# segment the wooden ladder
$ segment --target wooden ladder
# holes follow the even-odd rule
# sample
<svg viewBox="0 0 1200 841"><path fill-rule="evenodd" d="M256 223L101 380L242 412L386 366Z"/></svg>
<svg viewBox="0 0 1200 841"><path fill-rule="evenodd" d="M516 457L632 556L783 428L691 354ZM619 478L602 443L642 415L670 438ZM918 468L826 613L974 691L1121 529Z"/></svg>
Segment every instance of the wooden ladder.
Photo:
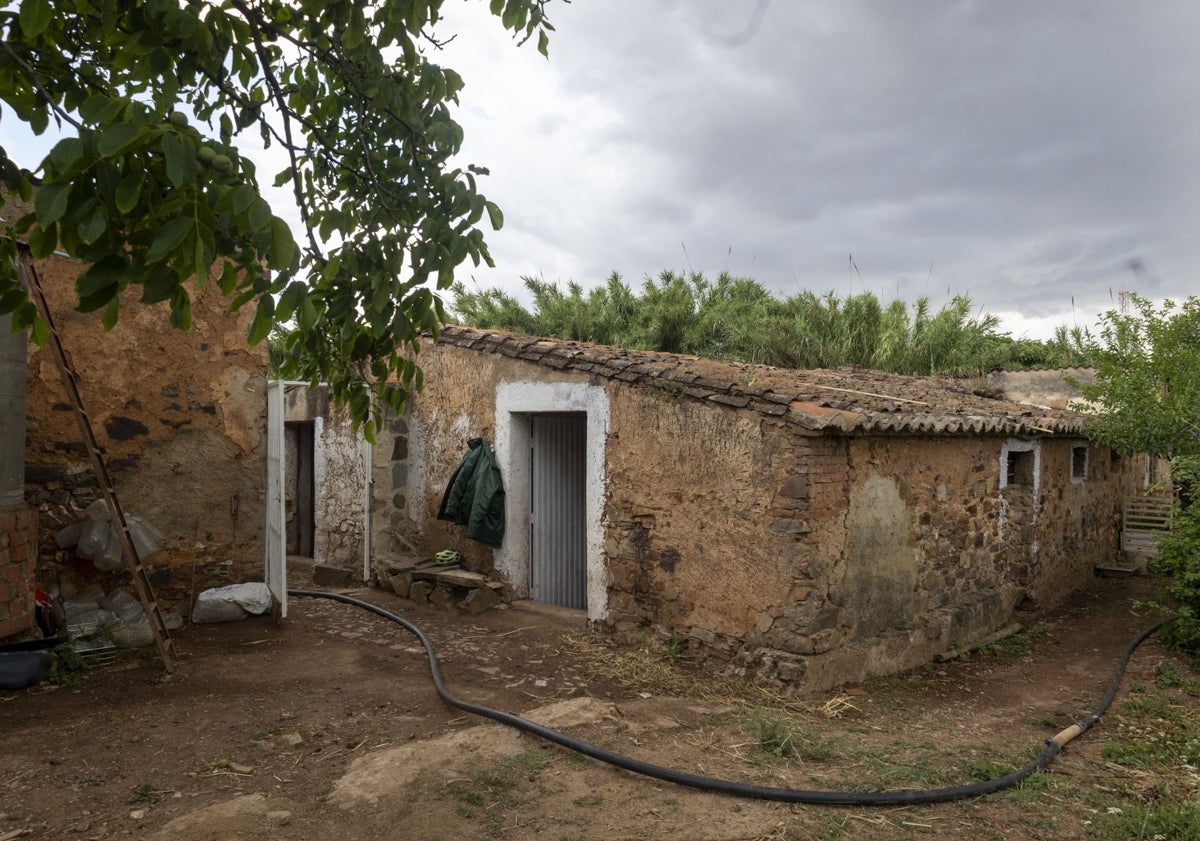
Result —
<svg viewBox="0 0 1200 841"><path fill-rule="evenodd" d="M126 567L131 574L135 590L148 619L154 640L165 669L169 673L173 672L177 658L173 643L147 573L142 563L104 460L104 452L98 443L78 390L79 377L56 329L27 245L18 242L20 275L23 282L41 317L49 329L49 343L54 353L66 392L74 412L103 497L121 544Z"/></svg>

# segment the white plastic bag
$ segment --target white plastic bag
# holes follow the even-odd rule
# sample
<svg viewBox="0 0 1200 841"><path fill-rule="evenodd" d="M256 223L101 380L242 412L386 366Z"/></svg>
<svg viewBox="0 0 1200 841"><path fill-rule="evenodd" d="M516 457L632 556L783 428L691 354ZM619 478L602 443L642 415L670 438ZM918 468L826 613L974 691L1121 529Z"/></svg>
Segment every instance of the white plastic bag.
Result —
<svg viewBox="0 0 1200 841"><path fill-rule="evenodd" d="M245 618L251 614L263 614L271 608L272 598L268 586L261 582L244 583L201 591L192 610L192 621L199 624L232 621Z"/></svg>

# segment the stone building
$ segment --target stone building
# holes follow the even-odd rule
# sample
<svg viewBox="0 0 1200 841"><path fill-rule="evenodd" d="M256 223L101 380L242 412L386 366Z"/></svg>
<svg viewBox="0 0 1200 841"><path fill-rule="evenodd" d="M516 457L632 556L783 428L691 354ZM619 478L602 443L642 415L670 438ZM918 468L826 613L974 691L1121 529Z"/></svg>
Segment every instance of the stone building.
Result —
<svg viewBox="0 0 1200 841"><path fill-rule="evenodd" d="M586 610L587 619L623 637L657 633L758 677L820 688L909 667L1003 627L1017 610L1049 610L1117 552L1121 502L1140 487L1141 464L1090 444L1082 435L1082 416L987 398L955 380L908 377L859 370L795 371L449 327L420 354L426 387L378 440L372 460L372 560L380 580L409 545L461 551L468 566L502 579L515 595ZM435 519L445 484L474 437L492 442L507 491L507 532L498 550L467 540L461 526Z"/></svg>
<svg viewBox="0 0 1200 841"><path fill-rule="evenodd" d="M79 375L78 388L125 512L139 515L164 535L163 548L145 564L161 604L185 611L196 592L207 587L262 578L265 477L264 431L267 347L249 347L246 338L252 307L231 314L213 279L192 294L193 328L185 333L170 327L166 305L141 305L133 288L122 295L120 321L105 333L98 313L75 312L75 280L84 264L56 254L35 266L62 340ZM106 590L127 581L125 572L103 573L71 548L57 545L55 533L83 518L86 507L99 498L99 489L51 350L30 343L24 361L25 447L4 455L6 469L24 459L23 503L0 520L5 533L0 544L21 547L21 572L0 571L19 583L7 625L0 614L0 637L27 631L32 621L32 586L66 596L93 580ZM11 537L9 520L30 512L31 531ZM17 565L17 551L0 553L0 565ZM24 552L31 540L37 552Z"/></svg>
<svg viewBox="0 0 1200 841"><path fill-rule="evenodd" d="M355 430L348 411L331 404L326 386L310 388L306 383L281 383L283 389L285 534L286 555L313 559L315 563L345 570L355 579L362 581L366 555L370 551L366 541L368 473L371 448Z"/></svg>

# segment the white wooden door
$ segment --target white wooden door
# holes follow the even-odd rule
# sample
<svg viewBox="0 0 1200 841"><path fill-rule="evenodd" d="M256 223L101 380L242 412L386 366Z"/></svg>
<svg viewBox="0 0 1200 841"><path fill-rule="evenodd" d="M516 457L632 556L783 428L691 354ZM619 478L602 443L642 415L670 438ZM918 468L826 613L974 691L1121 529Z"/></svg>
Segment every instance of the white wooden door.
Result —
<svg viewBox="0 0 1200 841"><path fill-rule="evenodd" d="M275 601L278 619L286 618L287 611L286 555L284 495L285 475L284 450L284 406L283 399L284 383L277 381L267 383L267 457L265 542L266 546L265 579Z"/></svg>

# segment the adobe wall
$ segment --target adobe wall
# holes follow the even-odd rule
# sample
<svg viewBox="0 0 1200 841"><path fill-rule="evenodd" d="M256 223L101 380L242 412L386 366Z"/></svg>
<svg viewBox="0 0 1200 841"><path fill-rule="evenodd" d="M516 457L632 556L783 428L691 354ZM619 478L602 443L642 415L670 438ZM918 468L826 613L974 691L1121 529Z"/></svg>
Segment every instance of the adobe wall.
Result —
<svg viewBox="0 0 1200 841"><path fill-rule="evenodd" d="M444 491L456 467L467 452L469 439L481 437L494 446L496 441L496 386L502 382L519 382L534 379L577 383L588 382L586 375L546 372L519 360L497 355L484 355L445 345L426 345L418 359L424 372L425 390L411 399L404 417L386 420L372 451L372 564L375 575L386 578L390 566L401 558L415 554L430 555L445 548L462 552L464 566L480 572L493 572L494 560L491 548L467 538L463 526L435 519Z"/></svg>
<svg viewBox="0 0 1200 841"><path fill-rule="evenodd" d="M817 689L917 665L955 646L967 645L1007 623L1016 608L1048 609L1092 576L1092 567L1116 550L1121 499L1136 486L1136 464L1089 447L1089 474L1083 482L1071 479L1071 448L1084 442L1048 440L1028 444L1038 450L1040 473L1036 488L1002 487L1002 457L1009 442L1002 438L814 437L726 410L693 403L671 405L649 394L629 392L629 400L614 399L614 429L647 430L610 453L609 524L610 604L620 606L614 627L629 633L638 623L694 641L743 673Z"/></svg>
<svg viewBox="0 0 1200 841"><path fill-rule="evenodd" d="M688 398L678 391L629 387L617 380L553 371L509 358L441 345L422 353L427 385L391 436L382 437L375 453L404 457L375 459L375 502L390 501L392 521L429 553L445 547L462 549L474 568L491 571L491 550L465 539L460 527L434 520L443 489L472 436L495 440L495 393L499 382L590 382L607 390L609 415L604 483L603 556L607 600L602 624L622 640L678 638L700 655L756 679L818 689L915 666L957 645L967 645L1007 623L1017 607L1047 609L1091 576L1093 565L1115 551L1121 498L1136 486L1136 463L1089 447L1087 478L1071 479L1072 446L1082 441L1044 439L1017 441L1000 437L839 436L817 434L758 413ZM1036 454L1037 482L1008 483L1008 450ZM393 484L380 487L386 470Z"/></svg>
<svg viewBox="0 0 1200 841"><path fill-rule="evenodd" d="M990 386L1008 400L1059 409L1069 408L1072 403L1080 401L1081 394L1078 388L1067 382L1067 377L1086 386L1095 383L1095 368L1069 368L1065 369L1011 371L996 371L989 373L987 378Z"/></svg>
<svg viewBox="0 0 1200 841"><path fill-rule="evenodd" d="M354 433L347 407L331 415L323 427L320 443L320 455L316 504L316 530L314 540L314 556L319 562L357 571L362 569L365 515L366 471L362 438Z"/></svg>
<svg viewBox="0 0 1200 841"><path fill-rule="evenodd" d="M365 534L367 478L364 438L355 432L348 408L334 408L324 387L310 388L304 384L287 383L284 388L284 423L312 422L313 541L312 556L316 562L359 572L362 567ZM295 436L285 435L285 463L288 471L285 486L285 511L288 518L289 546L294 529L296 480L295 466L300 461Z"/></svg>
<svg viewBox="0 0 1200 841"><path fill-rule="evenodd" d="M211 279L193 305L193 328L186 333L170 327L165 305L141 306L133 289L123 296L119 323L106 334L96 313L84 314L73 311L73 281L82 268L81 263L57 257L38 263L39 275L65 346L80 374L79 389L125 511L141 515L166 536L165 549L147 563L158 596L165 605L179 605L203 588L262 577L265 480L265 398L266 344L250 349L245 339L253 308L230 314ZM94 565L55 545L51 537L59 528L79 520L85 507L98 497L98 488L51 349L29 345L27 409L26 499L39 512L41 525L41 572L48 585L97 577Z"/></svg>

